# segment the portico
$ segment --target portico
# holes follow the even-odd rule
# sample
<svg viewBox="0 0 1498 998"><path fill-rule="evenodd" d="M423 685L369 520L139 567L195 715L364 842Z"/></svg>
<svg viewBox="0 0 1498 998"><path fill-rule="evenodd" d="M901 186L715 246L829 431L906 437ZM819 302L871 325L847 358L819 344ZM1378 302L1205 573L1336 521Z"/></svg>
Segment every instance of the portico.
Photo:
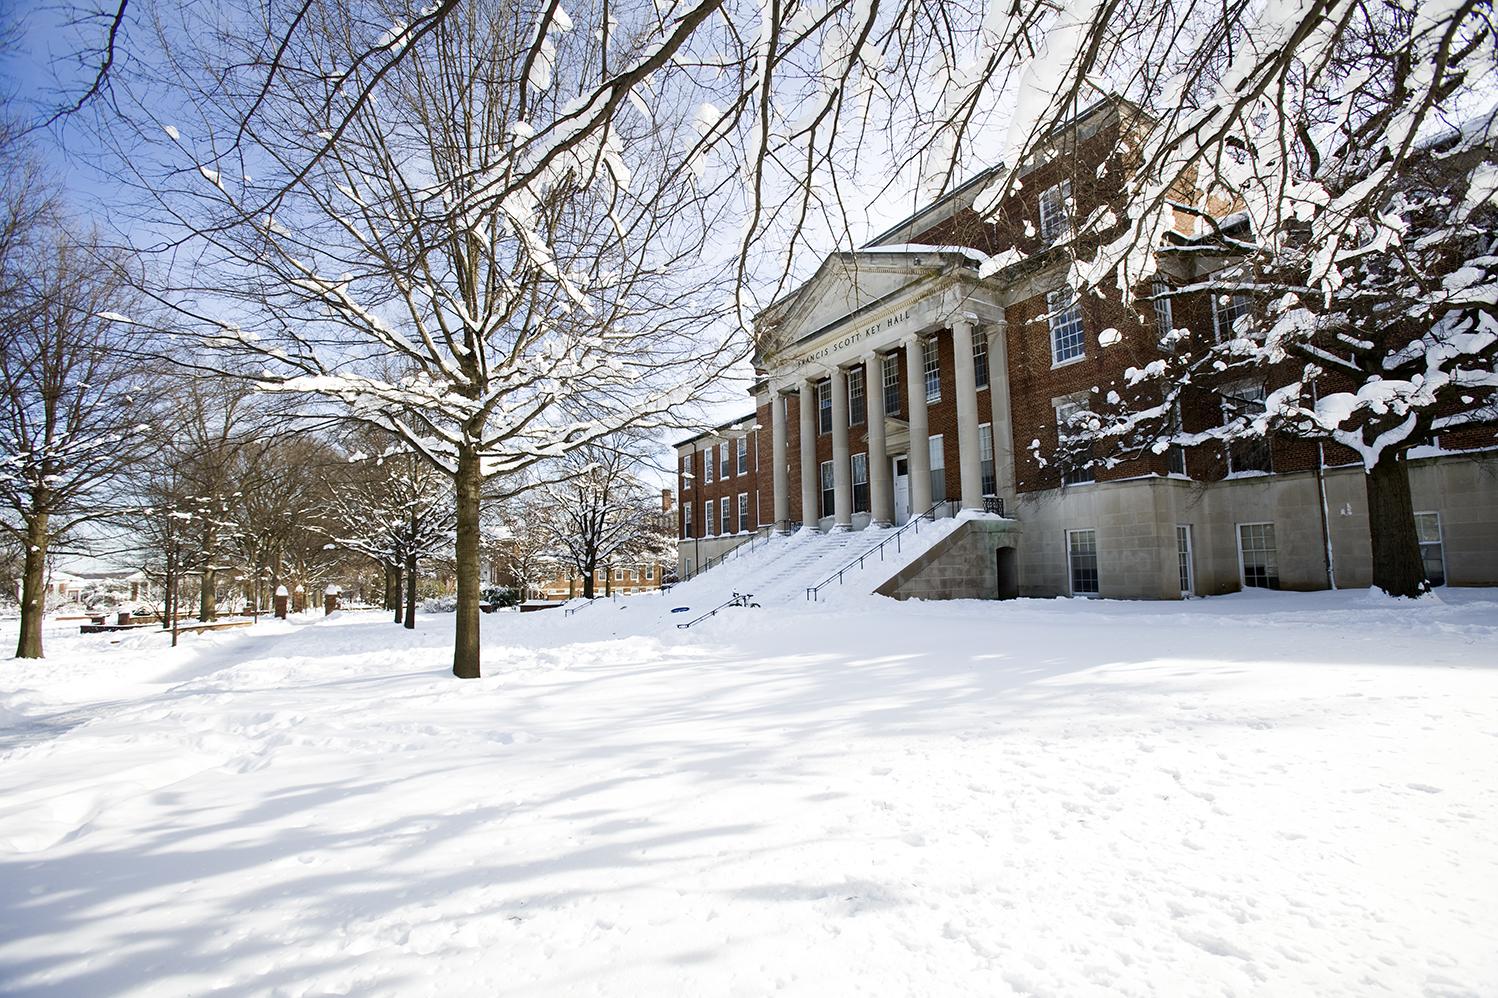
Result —
<svg viewBox="0 0 1498 998"><path fill-rule="evenodd" d="M796 454L800 523L832 531L896 525L931 512L935 502L950 501L962 509L983 510L985 495L1007 498L1013 491L1008 392L1004 388L1004 311L993 290L978 279L976 261L966 253L922 247L837 254L827 260L811 280L760 316L758 362L765 376L754 392L770 411L774 525L778 533L789 532L794 522L791 457ZM978 358L984 358L984 376L979 384ZM794 428L788 411L793 401L797 410Z"/></svg>

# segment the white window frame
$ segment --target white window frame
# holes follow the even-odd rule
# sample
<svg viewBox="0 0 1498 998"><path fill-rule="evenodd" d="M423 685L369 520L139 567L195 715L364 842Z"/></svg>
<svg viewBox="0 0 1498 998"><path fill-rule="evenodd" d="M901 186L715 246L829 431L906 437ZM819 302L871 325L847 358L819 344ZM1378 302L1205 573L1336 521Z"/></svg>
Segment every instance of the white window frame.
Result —
<svg viewBox="0 0 1498 998"><path fill-rule="evenodd" d="M1435 547L1439 555L1441 578L1439 582L1426 576L1433 586L1447 585L1448 573L1444 549L1444 527L1441 519L1441 515L1437 510L1415 511L1417 530L1417 539L1423 567L1426 559L1426 548ZM1419 540L1419 518L1424 516L1434 517L1436 540L1432 541Z"/></svg>
<svg viewBox="0 0 1498 998"><path fill-rule="evenodd" d="M867 422L867 396L864 369L861 364L846 370L846 377L849 427L860 425Z"/></svg>
<svg viewBox="0 0 1498 998"><path fill-rule="evenodd" d="M694 471L692 457L689 455L683 458L682 483L682 487L681 491L685 492L691 490Z"/></svg>
<svg viewBox="0 0 1498 998"><path fill-rule="evenodd" d="M732 471L732 465L730 459L728 442L724 441L719 447L720 480L726 481L731 477Z"/></svg>
<svg viewBox="0 0 1498 998"><path fill-rule="evenodd" d="M1235 524L1235 536L1239 573L1240 589L1259 588L1273 591L1281 588L1278 560L1278 541L1274 521L1253 521ZM1246 564L1244 558L1244 536L1243 531L1245 527L1267 527L1275 534L1273 551L1274 557L1274 586L1250 586L1247 582Z"/></svg>
<svg viewBox="0 0 1498 998"><path fill-rule="evenodd" d="M820 519L835 515L835 481L834 462L829 460L819 464L818 493Z"/></svg>
<svg viewBox="0 0 1498 998"><path fill-rule="evenodd" d="M923 358L923 377L927 404L939 403L941 399L939 347L934 337L922 340Z"/></svg>
<svg viewBox="0 0 1498 998"><path fill-rule="evenodd" d="M899 386L899 361L895 355L889 354L882 358L882 373L881 380L885 401L885 411L887 416L899 416L903 410Z"/></svg>
<svg viewBox="0 0 1498 998"><path fill-rule="evenodd" d="M1158 278L1153 281L1151 286L1154 312L1157 321L1158 335L1162 337L1171 332L1174 328L1172 299L1168 297L1171 287L1167 281Z"/></svg>
<svg viewBox="0 0 1498 998"><path fill-rule="evenodd" d="M1075 363L1086 357L1086 337L1080 297L1069 286L1049 292L1046 296L1047 316L1053 368Z"/></svg>
<svg viewBox="0 0 1498 998"><path fill-rule="evenodd" d="M710 484L714 483L715 461L714 449L710 445L707 450L703 452L704 460L704 484Z"/></svg>
<svg viewBox="0 0 1498 998"><path fill-rule="evenodd" d="M1044 246L1050 246L1065 239L1070 233L1072 184L1067 178L1041 191L1038 207L1038 225L1041 241Z"/></svg>
<svg viewBox="0 0 1498 998"><path fill-rule="evenodd" d="M1189 480L1189 470L1185 448L1179 445L1171 445L1166 451L1167 471L1167 476ZM1173 435L1180 433L1183 425L1181 405L1179 399L1172 401L1168 417L1168 430ZM1179 470L1174 466L1179 464Z"/></svg>
<svg viewBox="0 0 1498 998"><path fill-rule="evenodd" d="M831 392L831 384L830 379L819 382L816 387L816 396L818 423L818 436L830 433L833 427L833 412Z"/></svg>
<svg viewBox="0 0 1498 998"><path fill-rule="evenodd" d="M979 423L979 434L980 482L987 486L981 489L983 495L996 495L996 465L994 451L994 444L991 423ZM984 473L983 468L986 463L988 470Z"/></svg>
<svg viewBox="0 0 1498 998"><path fill-rule="evenodd" d="M1238 319L1251 313L1252 302L1245 295L1211 293L1209 297L1211 302L1211 308L1214 336L1214 342L1221 343L1232 330L1233 326ZM1230 300L1229 305L1220 304L1222 297ZM1230 312L1226 316L1223 312Z"/></svg>
<svg viewBox="0 0 1498 998"><path fill-rule="evenodd" d="M692 530L692 504L688 502L682 503L683 517L683 531L682 535L683 539L690 539L693 537Z"/></svg>
<svg viewBox="0 0 1498 998"><path fill-rule="evenodd" d="M981 330L975 332L973 336L973 344L975 389L983 389L989 387L991 375L988 362L989 354L986 335Z"/></svg>
<svg viewBox="0 0 1498 998"><path fill-rule="evenodd" d="M1176 524L1177 552L1177 571L1180 594L1184 597L1196 595L1194 560L1194 541L1192 524Z"/></svg>
<svg viewBox="0 0 1498 998"><path fill-rule="evenodd" d="M852 512L857 513L867 513L871 511L871 501L869 479L868 455L866 451L850 455L850 474L852 498ZM862 489L862 499L860 502L860 485Z"/></svg>
<svg viewBox="0 0 1498 998"><path fill-rule="evenodd" d="M720 535L725 536L732 534L734 532L730 529L731 523L731 500L729 496L725 496L720 498Z"/></svg>
<svg viewBox="0 0 1498 998"><path fill-rule="evenodd" d="M944 434L933 434L928 437L928 458L930 473L931 500L933 504L944 501L948 498L946 492ZM923 513L926 511L911 511L914 513Z"/></svg>
<svg viewBox="0 0 1498 998"><path fill-rule="evenodd" d="M745 435L738 438L736 444L736 468L737 474L741 476L748 473L748 437Z"/></svg>
<svg viewBox="0 0 1498 998"><path fill-rule="evenodd" d="M1269 435L1261 437L1252 437L1237 441L1231 440L1223 441L1228 475L1269 474L1273 472L1273 450ZM1240 415L1236 405L1255 402L1264 403L1267 398L1267 388L1261 383L1243 382L1224 389L1221 397L1222 425L1226 426ZM1264 454L1264 463L1267 467L1254 467L1238 468L1234 466L1234 446L1262 446ZM1229 403L1227 395L1233 395L1235 402Z"/></svg>
<svg viewBox="0 0 1498 998"><path fill-rule="evenodd" d="M738 494L738 531L742 533L748 531L749 496L748 492L742 492Z"/></svg>
<svg viewBox="0 0 1498 998"><path fill-rule="evenodd" d="M1101 580L1099 550L1095 528L1078 528L1065 530L1066 559L1068 591L1071 596L1076 597L1095 598L1100 596ZM1093 567L1097 588L1092 591L1078 591L1076 587L1076 574L1073 558L1074 554L1072 538L1082 534L1091 534L1091 540Z"/></svg>
<svg viewBox="0 0 1498 998"><path fill-rule="evenodd" d="M1072 413L1091 412L1088 399L1071 396L1052 401L1058 434L1058 451L1061 445L1061 436ZM1063 488L1067 488L1093 484L1096 480L1096 471L1090 464L1087 468L1076 470L1061 469L1061 481Z"/></svg>
<svg viewBox="0 0 1498 998"><path fill-rule="evenodd" d="M715 536L713 530L715 518L715 503L713 499L704 500L703 535L704 538Z"/></svg>

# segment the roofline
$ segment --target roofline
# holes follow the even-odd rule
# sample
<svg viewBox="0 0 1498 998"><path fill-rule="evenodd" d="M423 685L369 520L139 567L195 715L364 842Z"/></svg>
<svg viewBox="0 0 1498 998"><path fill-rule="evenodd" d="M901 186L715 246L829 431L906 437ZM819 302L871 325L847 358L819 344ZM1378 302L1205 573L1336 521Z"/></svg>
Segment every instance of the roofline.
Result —
<svg viewBox="0 0 1498 998"><path fill-rule="evenodd" d="M991 178L995 174L1002 171L1006 168L1002 162L984 169L928 204L922 206L901 220L863 244L860 248L875 248L924 216L929 214L981 182Z"/></svg>
<svg viewBox="0 0 1498 998"><path fill-rule="evenodd" d="M745 415L740 416L702 431L693 436L672 445L676 448L680 448L696 442L701 439L731 428L747 420L757 420L758 415L757 410L752 410Z"/></svg>

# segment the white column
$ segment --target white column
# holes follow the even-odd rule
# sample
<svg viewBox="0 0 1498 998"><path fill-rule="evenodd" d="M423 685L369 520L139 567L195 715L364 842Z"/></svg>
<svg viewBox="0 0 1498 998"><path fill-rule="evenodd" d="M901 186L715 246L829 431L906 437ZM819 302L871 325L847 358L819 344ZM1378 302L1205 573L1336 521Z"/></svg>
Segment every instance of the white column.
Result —
<svg viewBox="0 0 1498 998"><path fill-rule="evenodd" d="M1007 358L1007 323L1001 318L986 330L988 345L989 382L991 398L992 443L997 495L1005 502L1005 515L1014 516L1015 478L1012 445L1012 429Z"/></svg>
<svg viewBox="0 0 1498 998"><path fill-rule="evenodd" d="M773 515L775 532L781 534L788 533L789 515L786 397L777 391L771 391L770 398L772 425L772 461Z"/></svg>
<svg viewBox="0 0 1498 998"><path fill-rule="evenodd" d="M803 525L816 529L818 523L820 487L816 457L817 419L815 385L810 379L803 379L800 386L799 403L799 416L802 511Z"/></svg>
<svg viewBox="0 0 1498 998"><path fill-rule="evenodd" d="M886 444L886 417L883 384L883 359L878 353L871 353L864 358L865 372L864 376L867 418L868 468L871 503L871 527L887 527L893 523L893 501L892 476Z"/></svg>
<svg viewBox="0 0 1498 998"><path fill-rule="evenodd" d="M849 420L846 370L840 367L834 367L831 373L832 426L834 482L834 531L851 530L852 499L850 458Z"/></svg>
<svg viewBox="0 0 1498 998"><path fill-rule="evenodd" d="M912 516L923 515L932 505L930 468L929 429L924 370L924 342L919 336L911 336L905 340L909 430L910 500Z"/></svg>
<svg viewBox="0 0 1498 998"><path fill-rule="evenodd" d="M963 509L983 509L980 459L979 427L973 347L973 322L967 319L958 319L952 328L959 448L960 502Z"/></svg>

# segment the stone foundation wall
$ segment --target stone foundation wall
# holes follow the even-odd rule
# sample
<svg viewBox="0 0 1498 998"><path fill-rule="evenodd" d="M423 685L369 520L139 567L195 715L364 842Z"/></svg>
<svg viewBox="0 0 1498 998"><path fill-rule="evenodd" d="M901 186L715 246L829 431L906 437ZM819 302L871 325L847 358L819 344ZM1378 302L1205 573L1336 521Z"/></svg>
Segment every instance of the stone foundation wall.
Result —
<svg viewBox="0 0 1498 998"><path fill-rule="evenodd" d="M1023 528L1017 521L982 517L967 520L909 565L878 588L876 593L898 599L994 599L998 597L997 551L1001 548L1017 548Z"/></svg>

